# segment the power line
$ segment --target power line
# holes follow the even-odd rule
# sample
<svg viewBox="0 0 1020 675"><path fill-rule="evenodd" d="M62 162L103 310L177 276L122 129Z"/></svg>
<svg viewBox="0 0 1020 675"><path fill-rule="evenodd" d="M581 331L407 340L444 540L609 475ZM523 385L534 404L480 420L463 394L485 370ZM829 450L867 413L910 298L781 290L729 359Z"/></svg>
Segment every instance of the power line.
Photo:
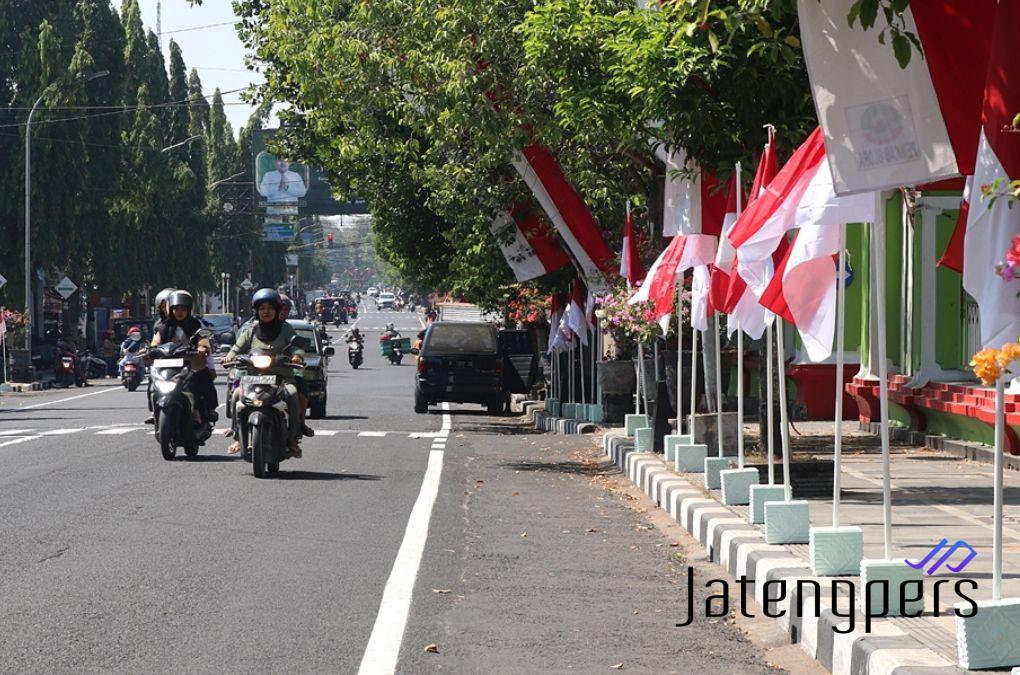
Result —
<svg viewBox="0 0 1020 675"><path fill-rule="evenodd" d="M235 26L241 23L238 19L234 21L231 21L209 24L177 29L163 31L158 35L166 35L175 33L188 32L226 26Z"/></svg>

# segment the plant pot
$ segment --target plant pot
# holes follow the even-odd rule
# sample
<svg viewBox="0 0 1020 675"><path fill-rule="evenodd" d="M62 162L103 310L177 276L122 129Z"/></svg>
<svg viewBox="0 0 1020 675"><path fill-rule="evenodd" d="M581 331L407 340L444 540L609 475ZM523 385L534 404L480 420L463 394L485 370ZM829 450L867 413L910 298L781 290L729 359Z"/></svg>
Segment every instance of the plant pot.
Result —
<svg viewBox="0 0 1020 675"><path fill-rule="evenodd" d="M635 372L634 363L630 361L599 361L597 365L597 373L598 383L605 395L612 396L631 396L635 390L637 380Z"/></svg>

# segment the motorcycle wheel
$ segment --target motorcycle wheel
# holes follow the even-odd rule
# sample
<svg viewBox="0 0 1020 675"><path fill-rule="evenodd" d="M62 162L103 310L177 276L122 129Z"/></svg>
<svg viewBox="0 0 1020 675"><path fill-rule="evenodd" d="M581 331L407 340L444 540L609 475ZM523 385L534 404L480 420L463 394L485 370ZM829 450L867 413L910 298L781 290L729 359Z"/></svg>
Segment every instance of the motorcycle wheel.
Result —
<svg viewBox="0 0 1020 675"><path fill-rule="evenodd" d="M254 427L251 429L252 465L253 475L257 478L263 478L266 476L267 464L265 460L266 449L263 445L267 442L260 427Z"/></svg>
<svg viewBox="0 0 1020 675"><path fill-rule="evenodd" d="M351 363L353 369L358 369L360 363L354 362Z"/></svg>
<svg viewBox="0 0 1020 675"><path fill-rule="evenodd" d="M127 388L129 392L133 392L137 390L140 382L136 379L130 379L127 384Z"/></svg>
<svg viewBox="0 0 1020 675"><path fill-rule="evenodd" d="M173 444L172 433L172 426L165 423L165 416L160 416L164 418L156 421L161 423L158 427L158 439L162 456L167 461L172 461L175 459L176 449Z"/></svg>

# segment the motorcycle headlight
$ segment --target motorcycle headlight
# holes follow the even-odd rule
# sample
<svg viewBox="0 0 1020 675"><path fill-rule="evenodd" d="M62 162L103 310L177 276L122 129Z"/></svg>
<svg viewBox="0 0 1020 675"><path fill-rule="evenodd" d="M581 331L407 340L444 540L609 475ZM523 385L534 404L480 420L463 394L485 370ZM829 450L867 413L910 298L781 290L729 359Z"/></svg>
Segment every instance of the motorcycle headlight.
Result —
<svg viewBox="0 0 1020 675"><path fill-rule="evenodd" d="M173 391L176 386L176 382L172 380L168 380L162 381L158 380L154 381L154 385L158 392L163 394L167 394Z"/></svg>
<svg viewBox="0 0 1020 675"><path fill-rule="evenodd" d="M253 366L259 369L267 369L272 367L272 357L269 355L256 355L251 360Z"/></svg>

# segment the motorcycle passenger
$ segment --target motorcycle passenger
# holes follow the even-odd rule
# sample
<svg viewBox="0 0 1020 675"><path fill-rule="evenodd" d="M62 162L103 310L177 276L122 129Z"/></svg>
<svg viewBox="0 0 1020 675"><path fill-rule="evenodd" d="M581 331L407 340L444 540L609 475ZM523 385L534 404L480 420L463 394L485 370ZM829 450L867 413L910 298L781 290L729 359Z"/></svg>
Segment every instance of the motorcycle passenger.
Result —
<svg viewBox="0 0 1020 675"><path fill-rule="evenodd" d="M166 301L168 309L167 319L159 324L151 342L152 347L170 343L186 344L202 327L201 322L192 314L194 302L192 295L188 291L179 289L172 292ZM213 381L214 375L207 363L194 366L194 373L191 380L194 393L203 404L206 411L206 419L210 422L218 421L218 396ZM207 356L211 353L211 343L206 339L201 339L197 348L199 352Z"/></svg>
<svg viewBox="0 0 1020 675"><path fill-rule="evenodd" d="M281 319L282 300L280 294L274 289L264 288L257 291L252 298L252 308L259 321L253 326L244 328L225 358L229 363L238 355L257 350L275 355L279 355L286 351L296 333L293 327ZM277 366L267 372L279 376L285 382L284 397L288 410L288 447L294 457L300 458L301 418L300 405L293 367ZM295 363L303 363L304 351L299 347L295 346L291 348L291 361ZM239 443L236 450L232 444L231 451L236 452L240 450Z"/></svg>
<svg viewBox="0 0 1020 675"><path fill-rule="evenodd" d="M122 357L118 363L118 375L123 376L123 366L128 355L133 355L139 352L143 347L141 328L136 325L132 325L129 329L126 339L121 343L119 352Z"/></svg>
<svg viewBox="0 0 1020 675"><path fill-rule="evenodd" d="M295 383L298 392L301 412L302 435L309 437L314 437L314 430L306 425L306 415L309 404L309 399L310 391L301 369L294 369ZM293 308L293 302L287 295L281 294L281 301L280 320L286 322Z"/></svg>
<svg viewBox="0 0 1020 675"><path fill-rule="evenodd" d="M168 315L168 308L166 304L169 297L176 289L167 287L160 291L154 298L154 312L158 317L157 325L154 327L154 331L158 330L159 325L167 319Z"/></svg>

